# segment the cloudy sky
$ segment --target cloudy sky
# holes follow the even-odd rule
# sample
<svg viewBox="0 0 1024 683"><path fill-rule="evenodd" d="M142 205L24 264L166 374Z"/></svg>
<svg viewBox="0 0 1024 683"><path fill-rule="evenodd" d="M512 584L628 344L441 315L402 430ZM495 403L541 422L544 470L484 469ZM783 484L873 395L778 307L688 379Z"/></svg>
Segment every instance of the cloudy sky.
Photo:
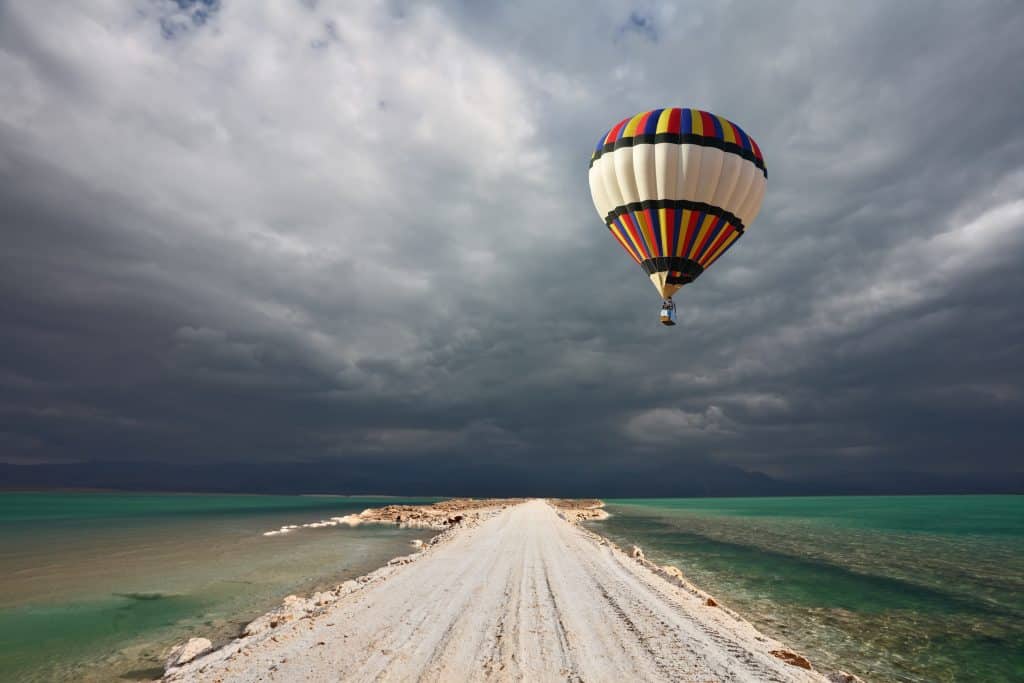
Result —
<svg viewBox="0 0 1024 683"><path fill-rule="evenodd" d="M513 467L542 480L577 466L614 476L641 466L715 462L784 478L896 470L937 473L1021 471L1024 418L1024 14L1015 0L970 3L884 2L374 2L195 0L0 1L0 461L25 464L99 460L182 462L343 461ZM734 119L758 140L770 169L764 209L744 239L705 276L677 296L682 325L666 330L656 323L659 300L645 275L612 240L590 202L586 166L597 137L625 115L660 106L694 106Z"/></svg>

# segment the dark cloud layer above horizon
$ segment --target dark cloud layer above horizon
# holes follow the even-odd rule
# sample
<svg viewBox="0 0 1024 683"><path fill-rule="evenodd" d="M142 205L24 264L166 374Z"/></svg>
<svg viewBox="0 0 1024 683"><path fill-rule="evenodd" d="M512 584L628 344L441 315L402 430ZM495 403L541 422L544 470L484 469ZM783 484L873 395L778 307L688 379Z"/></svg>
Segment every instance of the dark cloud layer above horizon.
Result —
<svg viewBox="0 0 1024 683"><path fill-rule="evenodd" d="M109 0L87 4L8 0L0 13L0 463L54 463L98 460L175 463L325 461L397 465L411 460L455 477L459 463L555 483L576 467L594 473L647 472L660 481L678 465L700 462L787 478L894 471L937 474L1021 472L1024 437L1024 85L1024 15L1016 1L937 5L922 3L586 3L586 10L545 3L280 2ZM743 241L693 286L679 293L682 326L667 331L656 324L657 294L605 231L590 201L585 171L593 143L615 120L666 104L701 107L731 118L758 139L770 168L765 208Z"/></svg>

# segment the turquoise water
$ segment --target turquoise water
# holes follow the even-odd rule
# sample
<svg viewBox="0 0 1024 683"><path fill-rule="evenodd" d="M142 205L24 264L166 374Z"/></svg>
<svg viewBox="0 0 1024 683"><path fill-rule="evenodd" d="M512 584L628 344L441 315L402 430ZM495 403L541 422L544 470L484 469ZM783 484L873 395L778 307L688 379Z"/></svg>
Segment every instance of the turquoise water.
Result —
<svg viewBox="0 0 1024 683"><path fill-rule="evenodd" d="M293 530L287 534L265 538L262 533L289 524L303 524L391 503L421 503L435 501L369 497L0 492L0 677L0 681L108 680L146 680L160 675L164 652L175 643L195 635L223 643L236 635L245 623L278 604L288 593L307 593L371 571L396 555L408 553L411 540L429 537L430 533L377 525Z"/></svg>
<svg viewBox="0 0 1024 683"><path fill-rule="evenodd" d="M608 500L611 518L592 527L621 544L641 545L651 561L678 566L687 577L768 633L803 651L821 669L842 668L874 681L1024 681L1024 496L918 496L910 497L861 497Z"/></svg>

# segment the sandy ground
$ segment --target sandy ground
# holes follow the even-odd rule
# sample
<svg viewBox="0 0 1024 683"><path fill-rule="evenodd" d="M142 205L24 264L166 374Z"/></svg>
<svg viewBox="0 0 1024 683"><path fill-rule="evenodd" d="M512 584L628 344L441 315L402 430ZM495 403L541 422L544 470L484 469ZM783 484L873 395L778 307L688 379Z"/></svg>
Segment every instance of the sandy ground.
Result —
<svg viewBox="0 0 1024 683"><path fill-rule="evenodd" d="M821 674L790 665L769 654L784 647L724 608L707 606L704 594L653 572L600 537L565 520L546 502L532 501L491 512L485 519L453 530L410 561L381 569L338 599L168 672L167 681L408 681L519 680L544 681L822 681Z"/></svg>

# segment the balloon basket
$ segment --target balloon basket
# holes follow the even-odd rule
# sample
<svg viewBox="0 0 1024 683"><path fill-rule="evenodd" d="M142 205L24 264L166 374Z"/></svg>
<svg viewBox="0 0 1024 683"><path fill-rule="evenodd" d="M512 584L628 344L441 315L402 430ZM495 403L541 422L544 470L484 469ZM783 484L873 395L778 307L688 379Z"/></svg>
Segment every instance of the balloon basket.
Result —
<svg viewBox="0 0 1024 683"><path fill-rule="evenodd" d="M675 326L677 322L676 308L674 302L669 298L668 300L664 301L659 316L660 323L665 326Z"/></svg>

